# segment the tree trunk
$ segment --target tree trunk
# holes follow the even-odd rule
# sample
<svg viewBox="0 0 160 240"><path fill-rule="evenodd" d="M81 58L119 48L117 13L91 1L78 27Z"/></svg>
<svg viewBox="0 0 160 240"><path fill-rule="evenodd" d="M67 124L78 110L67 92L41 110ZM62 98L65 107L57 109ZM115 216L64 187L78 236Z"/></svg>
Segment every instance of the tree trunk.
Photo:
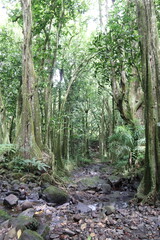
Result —
<svg viewBox="0 0 160 240"><path fill-rule="evenodd" d="M1 89L0 92L0 144L6 144L10 143L9 136L9 129L7 125L6 113L5 112L5 107L3 103L1 92Z"/></svg>
<svg viewBox="0 0 160 240"><path fill-rule="evenodd" d="M24 36L23 51L23 57L22 61L23 65L22 80L22 110L21 114L17 128L16 140L14 141L20 146L21 155L25 158L32 158L34 157L38 159L42 159L42 153L40 147L42 147L41 135L40 114L37 88L36 87L36 79L33 62L32 57L31 49L32 31L32 17L31 4L31 0L22 0L23 20L23 32Z"/></svg>
<svg viewBox="0 0 160 240"><path fill-rule="evenodd" d="M136 0L137 7L138 19L139 33L141 37L140 39L142 58L143 87L144 89L145 113L145 130L146 140L145 163L145 170L143 180L142 180L138 190L137 197L141 199L145 202L149 202L153 203L156 199L156 196L159 189L160 183L160 136L159 132L160 110L159 98L160 94L160 62L159 41L157 25L155 10L153 0Z"/></svg>

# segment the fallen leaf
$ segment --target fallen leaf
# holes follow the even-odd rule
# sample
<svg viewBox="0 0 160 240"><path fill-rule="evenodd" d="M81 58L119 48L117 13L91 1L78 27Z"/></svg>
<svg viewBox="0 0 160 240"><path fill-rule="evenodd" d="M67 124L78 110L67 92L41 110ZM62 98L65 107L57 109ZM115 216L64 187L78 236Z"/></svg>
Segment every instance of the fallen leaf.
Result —
<svg viewBox="0 0 160 240"><path fill-rule="evenodd" d="M45 211L38 211L34 213L35 215L39 215L43 213Z"/></svg>
<svg viewBox="0 0 160 240"><path fill-rule="evenodd" d="M17 232L17 238L19 239L22 233L21 229L20 231L19 229Z"/></svg>
<svg viewBox="0 0 160 240"><path fill-rule="evenodd" d="M80 228L82 229L80 230L84 230L87 226L87 224L85 223L83 224L82 224Z"/></svg>
<svg viewBox="0 0 160 240"><path fill-rule="evenodd" d="M90 235L91 237L95 237L97 235L95 233L91 233Z"/></svg>

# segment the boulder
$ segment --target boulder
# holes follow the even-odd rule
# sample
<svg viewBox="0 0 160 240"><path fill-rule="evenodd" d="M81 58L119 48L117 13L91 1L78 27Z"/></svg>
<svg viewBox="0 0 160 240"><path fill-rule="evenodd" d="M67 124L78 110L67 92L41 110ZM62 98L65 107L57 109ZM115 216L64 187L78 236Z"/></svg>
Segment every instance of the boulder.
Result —
<svg viewBox="0 0 160 240"><path fill-rule="evenodd" d="M11 194L5 198L4 199L3 204L9 208L13 208L13 207L18 205L18 197L12 194Z"/></svg>
<svg viewBox="0 0 160 240"><path fill-rule="evenodd" d="M68 201L68 197L69 198L67 193L64 191L54 186L50 186L48 187L43 191L43 195L46 201L50 203L56 203L57 205L62 204Z"/></svg>
<svg viewBox="0 0 160 240"><path fill-rule="evenodd" d="M27 209L34 207L33 206L32 202L31 202L27 200L23 202L21 206L23 211Z"/></svg>
<svg viewBox="0 0 160 240"><path fill-rule="evenodd" d="M27 230L24 231L20 237L19 240L44 240L44 238L37 233L38 232L32 231L27 229Z"/></svg>
<svg viewBox="0 0 160 240"><path fill-rule="evenodd" d="M93 176L95 177L88 177L84 178L78 182L78 184L81 190L92 190L92 189L96 190L98 185L102 183L104 181L98 178L100 177L96 176Z"/></svg>

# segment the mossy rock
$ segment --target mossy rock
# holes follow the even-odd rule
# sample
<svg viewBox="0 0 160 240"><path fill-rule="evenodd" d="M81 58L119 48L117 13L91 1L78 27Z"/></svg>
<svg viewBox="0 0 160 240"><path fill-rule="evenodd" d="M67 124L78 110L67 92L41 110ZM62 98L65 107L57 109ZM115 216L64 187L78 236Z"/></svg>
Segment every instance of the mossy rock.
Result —
<svg viewBox="0 0 160 240"><path fill-rule="evenodd" d="M32 230L37 230L37 229L39 225L39 223L36 218L27 216L18 216L18 218L14 221L14 225L15 225L17 229L22 229L26 228Z"/></svg>
<svg viewBox="0 0 160 240"><path fill-rule="evenodd" d="M5 211L0 209L0 224L5 221L11 219L11 216Z"/></svg>
<svg viewBox="0 0 160 240"><path fill-rule="evenodd" d="M58 188L54 186L50 186L46 188L43 192L44 198L45 198L47 202L59 204L62 204L68 201L68 197L69 198L67 193L61 189Z"/></svg>
<svg viewBox="0 0 160 240"><path fill-rule="evenodd" d="M37 233L38 232L32 231L27 229L27 230L24 231L20 237L19 240L44 240L44 238Z"/></svg>
<svg viewBox="0 0 160 240"><path fill-rule="evenodd" d="M98 176L93 176L95 177L88 177L83 179L79 181L79 184L83 190L92 189L96 189L99 184L104 184L104 180L99 178Z"/></svg>

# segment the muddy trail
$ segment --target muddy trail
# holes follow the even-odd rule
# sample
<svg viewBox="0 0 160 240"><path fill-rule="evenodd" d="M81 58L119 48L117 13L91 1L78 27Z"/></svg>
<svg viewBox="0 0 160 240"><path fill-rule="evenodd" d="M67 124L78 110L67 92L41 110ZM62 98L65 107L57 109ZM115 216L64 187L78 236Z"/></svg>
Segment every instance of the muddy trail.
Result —
<svg viewBox="0 0 160 240"><path fill-rule="evenodd" d="M27 181L15 180L10 177L1 176L0 191L0 211L5 211L12 217L8 220L4 218L3 214L0 212L0 240L20 239L21 240L39 240L46 239L50 240L55 239L96 240L137 240L141 239L146 240L152 239L160 240L160 207L134 205L129 202L134 196L138 183L135 179L123 178L114 174L114 169L106 163L97 163L79 168L73 172L69 183L62 187L67 192L68 196L65 201L53 203L45 199L43 191L50 184L34 179L30 180L29 176ZM5 204L6 197L11 195L10 204L12 204L13 196L17 196L17 202L12 208ZM24 227L38 233L38 235L23 235ZM25 222L20 224L17 219ZM27 217L27 224L26 221L23 216ZM36 224L33 220L33 217L37 222Z"/></svg>

